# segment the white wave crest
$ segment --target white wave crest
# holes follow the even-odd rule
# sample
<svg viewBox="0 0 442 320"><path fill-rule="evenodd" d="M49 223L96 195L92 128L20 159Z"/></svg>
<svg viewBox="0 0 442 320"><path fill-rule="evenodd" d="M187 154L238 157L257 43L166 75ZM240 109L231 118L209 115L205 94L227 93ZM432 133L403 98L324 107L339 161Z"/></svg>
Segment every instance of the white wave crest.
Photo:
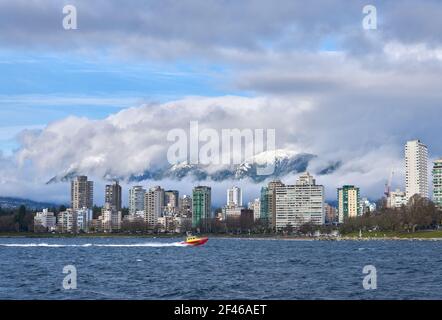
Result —
<svg viewBox="0 0 442 320"><path fill-rule="evenodd" d="M181 242L166 243L150 242L145 243L125 244L94 244L90 243L84 244L59 244L37 243L24 243L22 244L18 243L4 244L0 244L0 246L5 247L47 247L51 248L70 247L187 247L188 245Z"/></svg>

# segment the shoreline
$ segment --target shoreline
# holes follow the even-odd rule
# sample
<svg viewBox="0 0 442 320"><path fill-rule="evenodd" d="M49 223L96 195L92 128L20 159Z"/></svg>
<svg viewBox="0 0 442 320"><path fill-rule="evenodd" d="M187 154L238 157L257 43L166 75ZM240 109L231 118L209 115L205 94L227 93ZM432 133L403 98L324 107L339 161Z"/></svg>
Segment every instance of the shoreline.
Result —
<svg viewBox="0 0 442 320"><path fill-rule="evenodd" d="M330 241L334 242L345 241L442 241L442 235L441 237L438 231L435 237L431 236L433 232L427 231L424 237L421 232L415 235L413 234L406 234L386 236L368 236L358 237L360 236L347 235L336 237L309 237L265 235L237 235L215 234L202 234L199 236L206 236L210 238L223 239L254 240L266 240L307 241ZM58 234L14 233L0 233L0 238L36 238L40 239L59 238L133 238L156 239L173 239L186 237L185 235L175 234L125 234L115 233L111 234L101 233L87 233L74 235L72 234Z"/></svg>

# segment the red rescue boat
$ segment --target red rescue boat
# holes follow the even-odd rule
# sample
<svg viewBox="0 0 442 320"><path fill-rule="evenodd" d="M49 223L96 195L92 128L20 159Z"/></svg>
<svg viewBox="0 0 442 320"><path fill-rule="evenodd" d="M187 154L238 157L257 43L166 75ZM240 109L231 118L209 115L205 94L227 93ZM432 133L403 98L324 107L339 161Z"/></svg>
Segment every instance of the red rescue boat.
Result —
<svg viewBox="0 0 442 320"><path fill-rule="evenodd" d="M194 236L188 236L185 241L182 242L182 244L186 244L190 246L199 246L204 244L208 241L208 237L202 237L202 238Z"/></svg>

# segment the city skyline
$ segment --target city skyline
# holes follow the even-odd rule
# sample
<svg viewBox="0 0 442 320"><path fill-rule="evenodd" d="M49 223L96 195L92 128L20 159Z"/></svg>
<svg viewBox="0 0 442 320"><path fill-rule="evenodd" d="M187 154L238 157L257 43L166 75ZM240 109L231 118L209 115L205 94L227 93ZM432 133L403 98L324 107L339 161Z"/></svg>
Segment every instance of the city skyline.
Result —
<svg viewBox="0 0 442 320"><path fill-rule="evenodd" d="M248 203L248 208L242 206L242 190L236 186L227 188L225 205L220 212L211 203L211 186L197 186L192 189L192 196L185 195L179 196L179 190L164 190L160 185L145 189L141 186L132 186L129 191L129 207L126 214L122 214L121 197L122 188L117 181L105 186L105 204L101 209L101 214L97 219L93 219L92 209L93 197L93 181L89 181L87 176L77 176L71 182L71 191L72 207L60 212L56 217L46 209L35 214L34 222L37 233L44 230L75 233L79 231L86 232L96 232L101 230L107 232L121 231L124 223L126 230L134 230L145 224L152 230L159 228L167 232L182 232L191 227L197 230L201 227L208 231L213 219L231 226L237 220L243 227L246 222L249 226L265 223L272 232L282 232L294 229L299 229L308 224L318 226L344 224L348 219L360 217L377 209L377 204L361 196L360 188L352 185L345 185L337 189L337 208L324 201L324 186L316 184L316 178L306 172L298 176L295 185L285 184L279 180L274 180L261 188L261 196ZM382 208L398 209L411 203L409 199L417 195L424 198L428 198L428 181L424 181L420 175L412 172L427 163L428 149L419 139L405 143L405 166L408 173L405 182L407 191L390 191L390 180L386 185L386 191L382 200ZM436 206L440 206L440 160L434 162L433 171L434 199ZM428 179L427 172L422 175ZM421 191L426 191L427 195L423 195Z"/></svg>
<svg viewBox="0 0 442 320"><path fill-rule="evenodd" d="M410 157L407 151L411 144L417 143L425 147L425 159L423 163L427 165L427 169L423 179L419 178L420 183L424 183L425 189L425 194L421 193L419 188L415 187L409 196L406 196L406 190L409 183L406 176L404 181L395 184L395 189L390 185L388 187L389 193L393 198L390 201L388 195L381 193L376 197L368 197L364 190L359 194L359 198L365 198L374 201L379 200L387 195L387 206L395 207L395 200L399 207L401 203L406 203L410 197L416 193L428 198L433 199L434 195L434 185L440 180L433 180L434 168L439 168L434 166L439 164L441 160L428 161L428 148L419 140L410 140L405 143L404 171L409 170L410 160L406 159ZM157 187L159 181L155 181L150 184L128 183L123 183L123 188L118 181L106 182L104 186L104 193L98 192L94 185L95 182L91 181L86 182L87 176L78 176L71 180L71 208L78 208L84 207L85 205L75 206L73 200L74 194L74 183L78 180L84 180L84 190L88 185L92 190L92 194L97 194L98 202L94 197L91 201L89 191L84 196L83 203L92 203L95 205L104 205L109 202L108 198L110 193L115 192L116 187L118 200L114 200L119 204L113 203L119 210L124 206L130 209L131 197L131 192L134 188L144 192L149 189ZM219 208L229 203L229 199L232 198L232 204L239 200L240 204L239 207L247 207L245 204L257 198L262 191L263 184L257 184L258 189L253 193L249 193L243 200L243 191L251 191L246 188L239 187L234 185L229 181L225 190L218 186L212 189L219 193L224 193L224 200L220 199L214 201L214 208ZM203 185L203 183L195 183L189 187L191 188L184 191L181 188L176 191L183 195L191 195L196 184ZM306 171L304 172L296 173L291 176L293 180L285 180L289 182L293 181L293 184L305 174L310 172ZM326 203L339 203L339 197L324 197ZM343 185L336 188L338 189L348 186L354 187L344 182ZM170 188L164 187L164 192L174 192ZM385 188L391 184L392 180L385 183ZM274 178L269 180L269 182L280 180ZM207 185L217 185L215 181ZM392 171L390 179L395 175ZM241 182L236 181L237 185L241 185ZM361 184L357 184L359 190ZM414 181L411 177L409 181ZM422 181L426 179L426 184ZM226 198L226 191L227 189L227 201ZM439 187L440 182L436 185ZM414 174L415 179L417 174Z"/></svg>
<svg viewBox="0 0 442 320"><path fill-rule="evenodd" d="M129 222L142 221L151 226L157 226L160 222L167 229L168 217L175 219L175 217L187 218L191 215L192 226L196 227L209 218L226 219L243 217L250 214L255 221L264 219L273 230L281 231L288 225L298 228L305 223L312 223L316 225L323 225L327 222L343 223L349 218L355 218L376 209L377 204L362 196L360 188L353 185L345 185L337 189L335 216L331 222L330 219L332 206L325 200L325 189L323 185L318 185L315 178L306 171L298 176L295 185L285 184L279 180L273 180L261 188L260 197L248 202L247 208L243 206L242 189L236 186L229 187L226 191L226 201L218 215L212 210L217 208L212 202L212 188L208 186L195 186L192 190L191 203L183 205L189 196L184 194L180 196L180 190L165 190L160 185L145 189L141 186L133 186L129 189L128 204ZM399 188L391 191L391 182L394 172L386 184L382 200L384 208L400 208L408 204L415 195L429 199L429 180L428 147L419 140L412 140L405 143L404 152L406 176L404 192ZM78 176L71 180L71 208L61 214L61 230L73 228L66 227L79 217L79 227L87 223L91 214L88 210L95 206L93 181L89 181L87 176ZM122 188L117 180L105 186L105 203L100 217L104 230L112 230L117 223L119 231L123 219L122 210ZM440 194L441 159L434 161L432 172L433 179L431 184L434 188L432 198L437 207L441 205ZM35 220L44 226L46 219L53 219L53 214L46 209L36 215Z"/></svg>

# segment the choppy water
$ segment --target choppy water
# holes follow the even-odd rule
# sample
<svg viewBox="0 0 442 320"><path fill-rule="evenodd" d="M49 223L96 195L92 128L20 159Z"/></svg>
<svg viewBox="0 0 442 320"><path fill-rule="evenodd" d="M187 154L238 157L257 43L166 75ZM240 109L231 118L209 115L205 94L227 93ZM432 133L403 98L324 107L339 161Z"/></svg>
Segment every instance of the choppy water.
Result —
<svg viewBox="0 0 442 320"><path fill-rule="evenodd" d="M226 239L210 239L206 245L199 247L187 247L180 244L181 239L103 238L1 238L0 243L0 299L442 299L442 241L344 241L338 242ZM363 289L362 282L364 275L361 271L365 265L374 265L377 270L377 290L368 291ZM74 265L77 270L77 290L63 290L62 283L64 278L63 269L67 265Z"/></svg>

